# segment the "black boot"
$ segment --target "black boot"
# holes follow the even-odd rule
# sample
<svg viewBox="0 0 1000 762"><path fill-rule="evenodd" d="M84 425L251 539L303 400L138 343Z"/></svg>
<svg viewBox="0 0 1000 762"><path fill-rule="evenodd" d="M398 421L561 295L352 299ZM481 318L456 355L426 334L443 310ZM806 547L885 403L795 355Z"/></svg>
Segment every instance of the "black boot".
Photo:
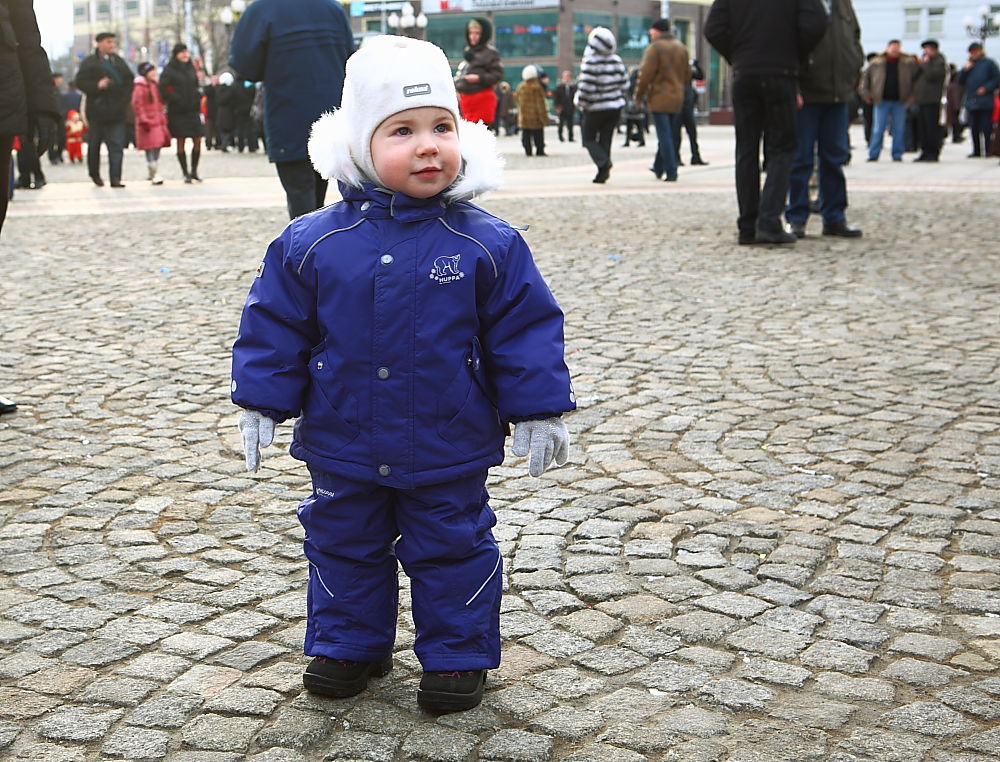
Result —
<svg viewBox="0 0 1000 762"><path fill-rule="evenodd" d="M181 167L185 183L191 183L191 177L188 170L187 159L186 154L182 152L178 152L177 157L179 163Z"/></svg>
<svg viewBox="0 0 1000 762"><path fill-rule="evenodd" d="M346 698L356 695L365 689L370 676L385 676L392 670L392 659L390 655L381 661L373 662L361 662L320 657L314 658L307 667L303 675L303 683L308 692L338 698Z"/></svg>
<svg viewBox="0 0 1000 762"><path fill-rule="evenodd" d="M191 179L192 179L198 182L202 182L202 178L198 174L198 166L200 159L200 150L196 148L192 150L191 157Z"/></svg>
<svg viewBox="0 0 1000 762"><path fill-rule="evenodd" d="M428 712L443 713L472 709L481 703L484 691L486 670L473 670L469 671L435 672L424 672L417 693L417 701L419 706Z"/></svg>

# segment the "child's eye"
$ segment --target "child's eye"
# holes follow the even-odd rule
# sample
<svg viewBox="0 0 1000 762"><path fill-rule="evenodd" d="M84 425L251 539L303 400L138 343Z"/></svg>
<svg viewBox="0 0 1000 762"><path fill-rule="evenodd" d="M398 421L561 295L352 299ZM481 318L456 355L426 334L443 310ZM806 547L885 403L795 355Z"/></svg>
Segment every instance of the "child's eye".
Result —
<svg viewBox="0 0 1000 762"><path fill-rule="evenodd" d="M395 134L400 135L409 135L413 132L409 127L400 127L395 130Z"/></svg>
<svg viewBox="0 0 1000 762"><path fill-rule="evenodd" d="M434 128L436 132L443 133L450 132L452 128L450 123L441 123Z"/></svg>

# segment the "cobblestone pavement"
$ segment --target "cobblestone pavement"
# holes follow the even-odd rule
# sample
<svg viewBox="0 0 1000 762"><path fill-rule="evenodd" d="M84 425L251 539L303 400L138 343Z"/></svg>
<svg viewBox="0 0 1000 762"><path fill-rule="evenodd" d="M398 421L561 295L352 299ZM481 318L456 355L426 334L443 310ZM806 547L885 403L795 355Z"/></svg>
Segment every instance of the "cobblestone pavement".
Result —
<svg viewBox="0 0 1000 762"><path fill-rule="evenodd" d="M282 209L14 217L4 234L0 390L22 406L0 425L0 758L52 762L119 759L187 762L424 761L433 762L761 762L773 760L988 762L1000 744L1000 293L997 243L966 223L996 208L997 179L991 192L881 192L872 173L871 189L852 194L851 220L866 230L861 242L810 237L789 248L737 248L731 190L584 193L573 197L498 196L485 205L511 221L532 225L526 236L568 316L566 348L582 408L567 420L575 438L570 464L534 480L514 458L492 472L490 486L506 568L502 667L489 675L487 697L477 710L438 718L419 712L413 695L419 676L405 586L394 670L354 700L313 698L301 688L305 571L294 507L309 489L305 468L282 452L291 432L285 424L256 476L245 473L228 390L228 356L243 298L266 242L285 224Z"/></svg>

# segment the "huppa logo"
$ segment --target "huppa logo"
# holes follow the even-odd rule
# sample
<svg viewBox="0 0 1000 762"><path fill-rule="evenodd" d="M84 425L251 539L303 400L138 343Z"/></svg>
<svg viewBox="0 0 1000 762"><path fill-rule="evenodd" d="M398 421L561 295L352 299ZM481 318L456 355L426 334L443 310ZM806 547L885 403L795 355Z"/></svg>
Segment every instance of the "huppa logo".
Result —
<svg viewBox="0 0 1000 762"><path fill-rule="evenodd" d="M435 259L432 269L429 275L431 279L443 284L461 279L465 277L465 273L460 270L460 254L448 256L440 256Z"/></svg>

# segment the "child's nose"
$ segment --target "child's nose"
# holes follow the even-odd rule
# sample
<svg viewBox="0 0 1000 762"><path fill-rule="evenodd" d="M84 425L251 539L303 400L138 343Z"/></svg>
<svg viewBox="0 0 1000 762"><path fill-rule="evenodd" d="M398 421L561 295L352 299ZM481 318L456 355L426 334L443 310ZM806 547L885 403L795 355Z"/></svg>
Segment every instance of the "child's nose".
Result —
<svg viewBox="0 0 1000 762"><path fill-rule="evenodd" d="M432 154L438 152L437 144L432 133L426 133L421 135L419 150L421 154Z"/></svg>

